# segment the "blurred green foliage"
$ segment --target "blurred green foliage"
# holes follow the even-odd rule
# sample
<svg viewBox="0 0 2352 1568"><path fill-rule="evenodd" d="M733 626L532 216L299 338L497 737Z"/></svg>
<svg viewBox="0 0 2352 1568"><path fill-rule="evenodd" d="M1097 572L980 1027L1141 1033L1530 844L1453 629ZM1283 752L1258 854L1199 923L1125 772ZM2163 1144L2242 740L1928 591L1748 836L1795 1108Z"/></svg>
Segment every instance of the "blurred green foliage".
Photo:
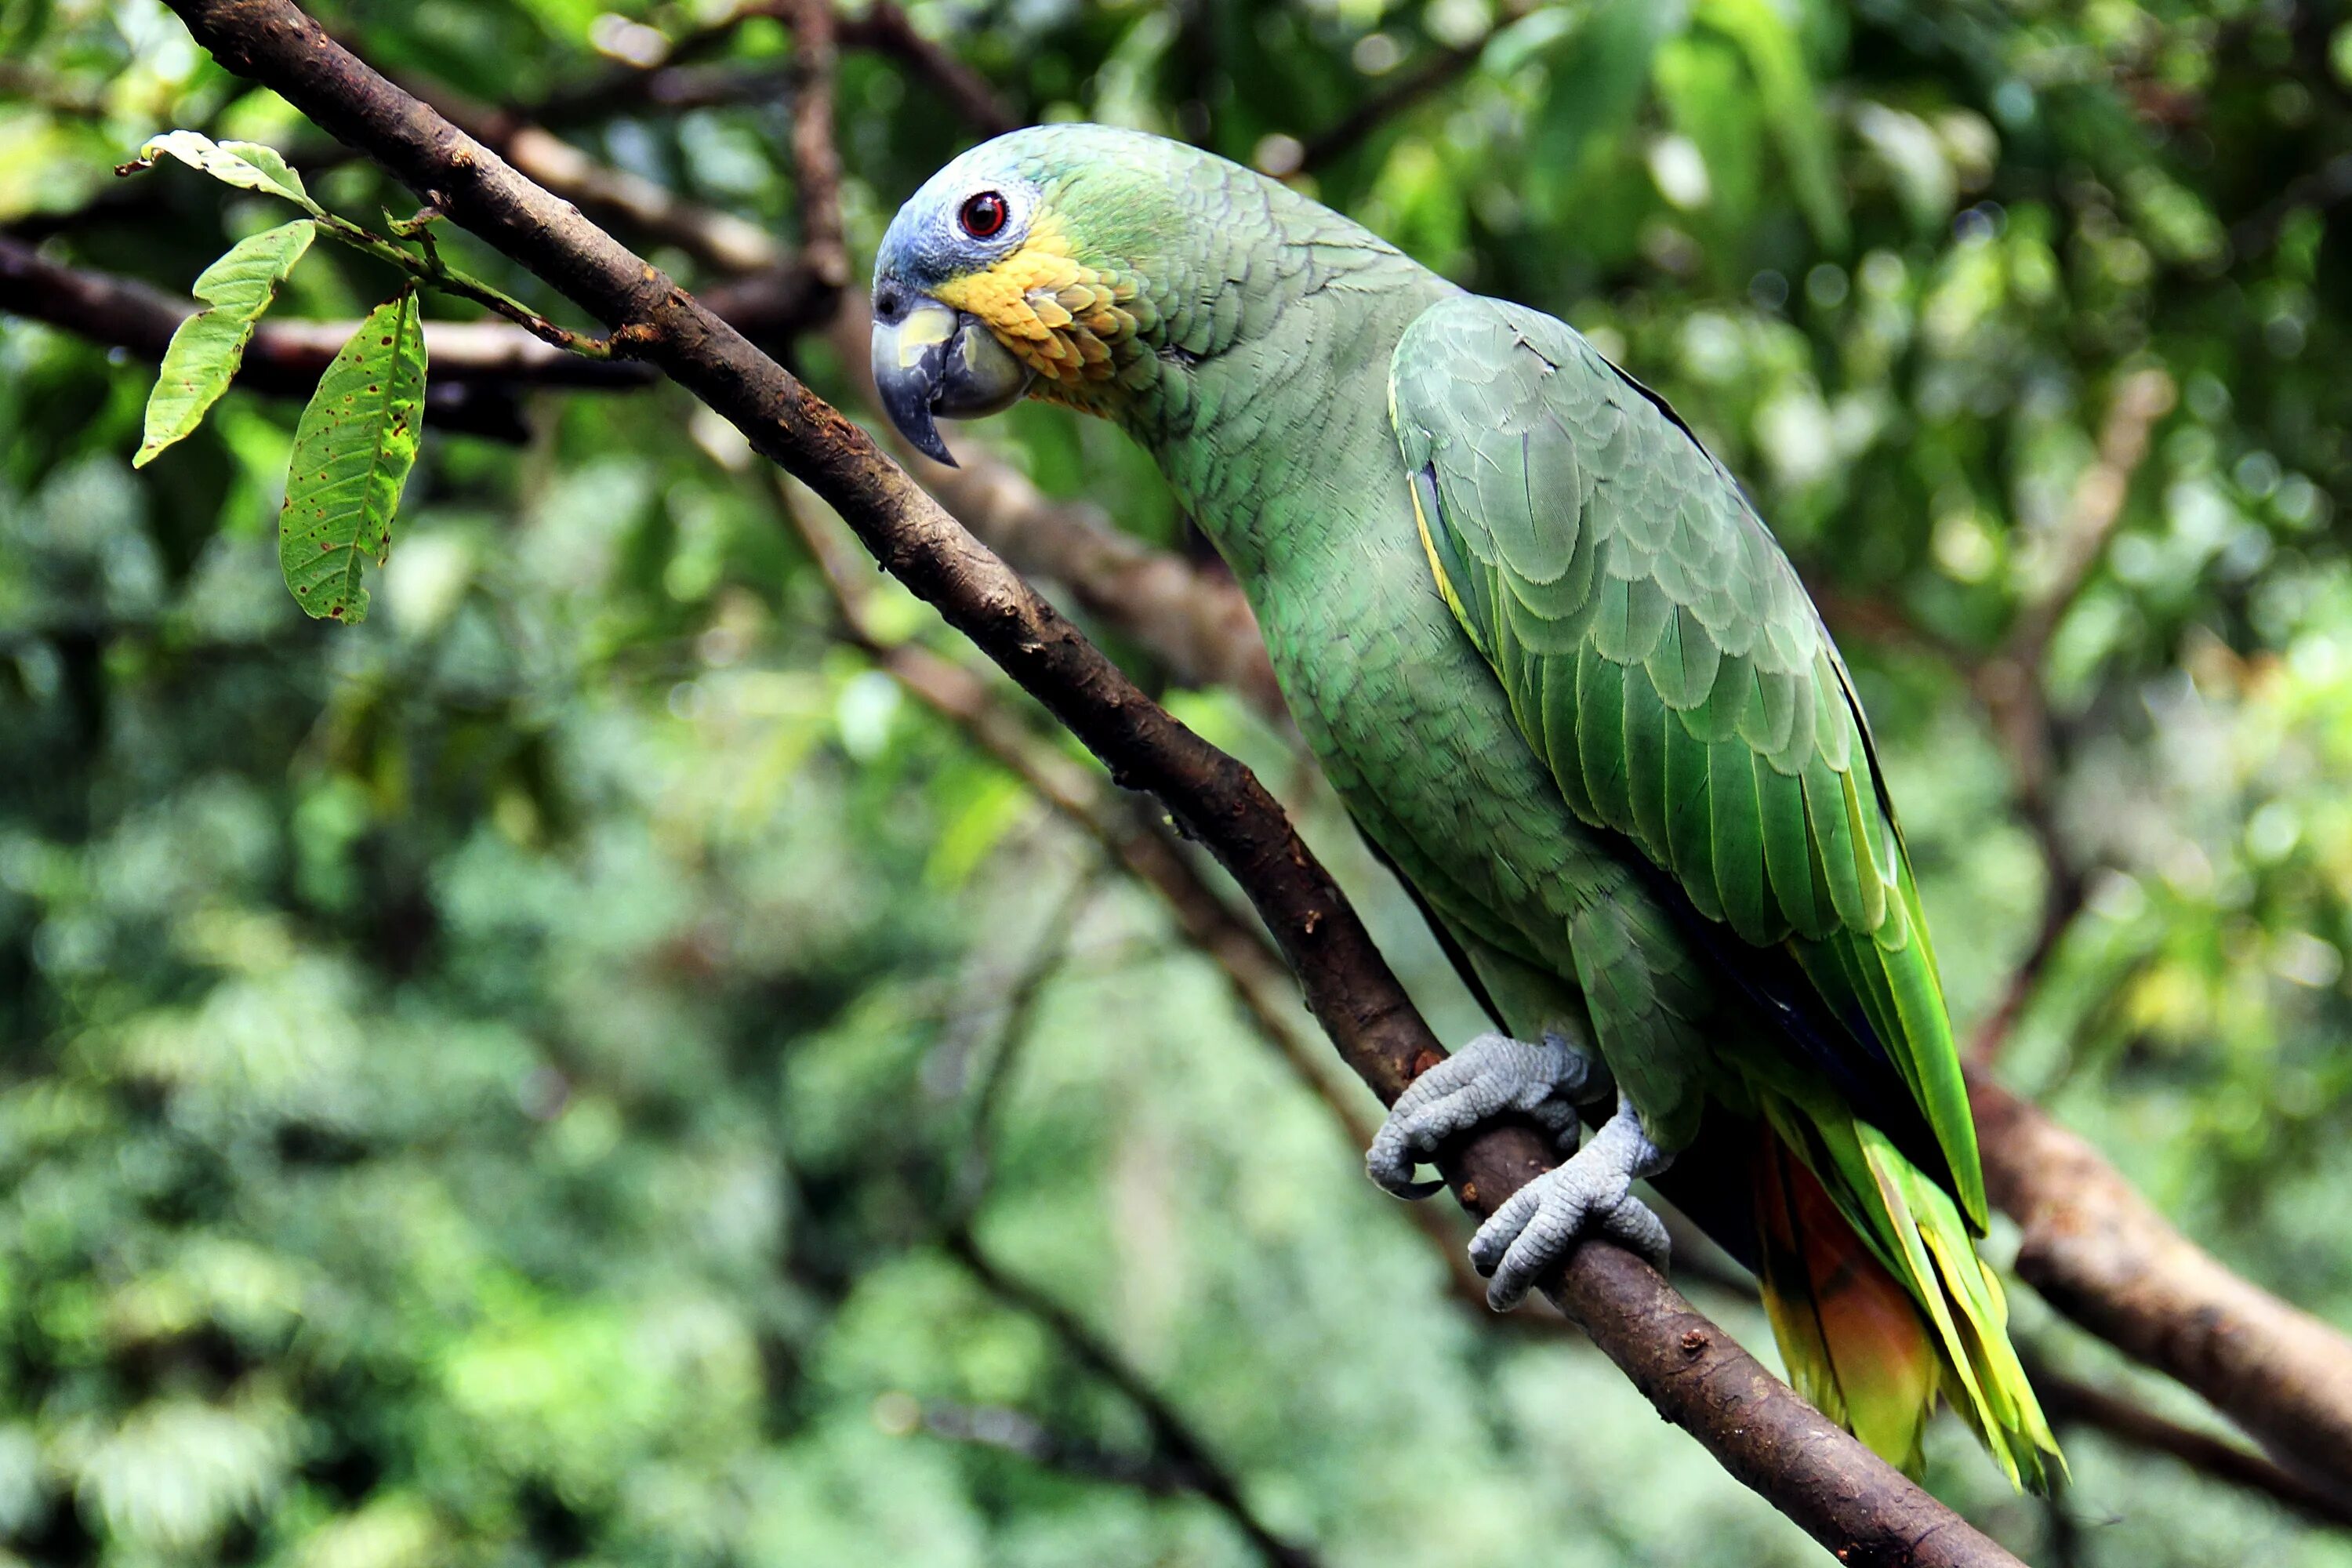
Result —
<svg viewBox="0 0 2352 1568"><path fill-rule="evenodd" d="M0 317L0 1557L29 1563L1235 1564L1254 1555L1229 1521L1195 1499L1077 1473L1146 1455L1147 1426L1051 1327L958 1263L942 1232L984 1170L977 1245L1076 1316L1192 1424L1266 1521L1342 1564L1809 1563L1814 1552L1580 1348L1486 1327L1453 1301L1437 1258L1156 907L992 763L832 637L829 599L740 440L673 392L519 395L525 442L428 433L375 617L355 629L306 623L278 580L272 532L297 409L244 394L134 477L148 367L16 316ZM1672 398L1750 486L1833 611L1890 760L1958 1011L1983 1017L2042 921L2051 842L2087 893L2004 1062L2237 1269L2340 1321L2352 1320L2346 974L2352 881L2352 453L2343 153L2352 124L2352 35L2331 6L2282 0L1598 0L1574 5L958 0L913 10L1025 116L1118 119L1282 167L1314 151L1311 188L1468 284L1558 310ZM184 289L221 250L284 215L181 169L118 186L108 168L175 124L280 144L338 211L411 210L415 201L209 62L155 0L0 0L0 222L61 260ZM2076 1488L2055 1511L2008 1497L1962 1435L1939 1432L1931 1480L1990 1531L2048 1563L2352 1563L2352 1548L2244 1495L2076 1433ZM599 81L649 35L688 36L714 9L591 0L387 0L319 8L380 66L494 103ZM785 107L772 92L671 113L635 106L565 127L595 157L792 234ZM901 60L853 49L841 73L848 226L866 255L898 199L969 137ZM1109 431L1029 407L966 437L1171 547L1194 549L1146 465ZM1186 715L1285 780L1447 1031L1475 1024L1437 955L1271 732L1221 693L1179 694ZM2123 471L2119 518L2024 668L2014 635L2072 582L2120 391L2150 370L2178 394ZM307 261L277 312L349 319L391 291L387 270L341 251ZM1449 52L1471 66L1336 149L1317 135ZM758 20L695 63L759 79L791 40ZM2128 1376L2023 1298L2026 1334L2075 1369ZM1990 719L2040 689L2051 712L2020 773ZM454 235L462 264L569 320L538 284ZM967 658L917 605L888 600L891 626ZM802 368L846 392L814 340ZM1044 1431L1060 1466L1009 1450ZM1761 1346L1752 1310L1707 1302Z"/></svg>

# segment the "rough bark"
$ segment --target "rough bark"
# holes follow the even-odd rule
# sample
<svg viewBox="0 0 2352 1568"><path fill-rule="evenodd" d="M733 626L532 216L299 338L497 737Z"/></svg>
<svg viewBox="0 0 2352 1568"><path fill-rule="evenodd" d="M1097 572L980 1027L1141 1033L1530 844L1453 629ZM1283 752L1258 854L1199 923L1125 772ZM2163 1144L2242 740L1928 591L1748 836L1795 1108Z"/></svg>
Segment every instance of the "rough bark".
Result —
<svg viewBox="0 0 2352 1568"><path fill-rule="evenodd" d="M2340 1500L2352 1492L2352 1347L2337 1331L2237 1277L2173 1227L2089 1143L1982 1075L1972 1075L1969 1094L1979 1131L1989 1195L2023 1231L2016 1271L2057 1309L2099 1337L2192 1388L2265 1446L2282 1466L2324 1483Z"/></svg>

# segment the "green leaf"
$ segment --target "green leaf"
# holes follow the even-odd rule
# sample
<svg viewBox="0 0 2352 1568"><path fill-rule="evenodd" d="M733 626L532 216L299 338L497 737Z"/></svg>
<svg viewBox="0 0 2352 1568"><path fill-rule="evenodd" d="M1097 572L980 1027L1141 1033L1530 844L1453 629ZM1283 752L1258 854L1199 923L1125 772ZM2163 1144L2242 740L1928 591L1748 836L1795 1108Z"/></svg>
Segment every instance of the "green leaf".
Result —
<svg viewBox="0 0 2352 1568"><path fill-rule="evenodd" d="M147 405L142 442L132 466L142 467L167 447L192 433L236 375L258 319L272 302L281 283L310 247L316 230L310 219L300 219L245 238L208 267L194 283L194 295L205 304L173 332Z"/></svg>
<svg viewBox="0 0 2352 1568"><path fill-rule="evenodd" d="M1538 161L1564 179L1575 170L1590 142L1622 130L1634 118L1645 96L1654 55L1663 39L1683 27L1687 15L1682 0L1603 0L1570 37L1553 68L1549 93L1533 134Z"/></svg>
<svg viewBox="0 0 2352 1568"><path fill-rule="evenodd" d="M316 216L324 216L322 210L310 198L299 177L275 149L260 143L236 141L216 143L198 132L177 130L149 141L141 150L137 160L123 172L151 166L159 156L169 155L234 186L265 192L296 203Z"/></svg>
<svg viewBox="0 0 2352 1568"><path fill-rule="evenodd" d="M1580 12L1570 6L1547 6L1532 12L1517 20L1497 28L1482 50L1477 68L1485 75L1506 78L1543 54L1575 30L1581 20Z"/></svg>
<svg viewBox="0 0 2352 1568"><path fill-rule="evenodd" d="M1837 178L1830 129L1806 67L1796 30L1771 0L1699 0L1698 20L1732 38L1746 57L1766 119L1774 130L1799 204L1820 243L1835 248L1846 241L1846 218Z"/></svg>
<svg viewBox="0 0 2352 1568"><path fill-rule="evenodd" d="M284 578L307 615L356 624L364 618L370 600L361 583L365 561L385 563L399 496L415 456L425 373L423 336L416 295L407 291L374 310L331 363L298 425L280 526L280 557Z"/></svg>

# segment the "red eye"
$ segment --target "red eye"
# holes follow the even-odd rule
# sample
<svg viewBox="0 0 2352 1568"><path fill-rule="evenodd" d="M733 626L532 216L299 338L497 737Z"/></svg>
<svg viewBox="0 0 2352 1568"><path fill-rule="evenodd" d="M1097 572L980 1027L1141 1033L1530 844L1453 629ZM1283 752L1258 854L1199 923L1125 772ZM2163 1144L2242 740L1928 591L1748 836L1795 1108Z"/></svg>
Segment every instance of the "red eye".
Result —
<svg viewBox="0 0 2352 1568"><path fill-rule="evenodd" d="M1008 206L1002 195L994 192L982 192L971 197L963 204L959 216L961 226L972 238L990 239L1003 228L1009 215Z"/></svg>

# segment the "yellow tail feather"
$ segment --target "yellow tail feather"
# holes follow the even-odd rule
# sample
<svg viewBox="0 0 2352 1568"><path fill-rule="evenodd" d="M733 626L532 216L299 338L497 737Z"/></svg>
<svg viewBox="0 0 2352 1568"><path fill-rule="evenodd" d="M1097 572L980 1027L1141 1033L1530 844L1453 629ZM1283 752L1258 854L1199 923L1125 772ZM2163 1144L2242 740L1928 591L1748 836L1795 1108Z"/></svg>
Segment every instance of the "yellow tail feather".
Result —
<svg viewBox="0 0 2352 1568"><path fill-rule="evenodd" d="M1763 1124L1757 1166L1757 1212L1763 1300L1796 1388L1882 1457L1916 1476L1921 1461L1920 1438L1940 1388L2014 1485L2043 1492L2063 1463L2007 1336L2007 1313L1999 1285L1979 1262L1953 1201L1867 1125L1853 1122L1843 1153L1813 1143L1820 1170L1769 1120Z"/></svg>

